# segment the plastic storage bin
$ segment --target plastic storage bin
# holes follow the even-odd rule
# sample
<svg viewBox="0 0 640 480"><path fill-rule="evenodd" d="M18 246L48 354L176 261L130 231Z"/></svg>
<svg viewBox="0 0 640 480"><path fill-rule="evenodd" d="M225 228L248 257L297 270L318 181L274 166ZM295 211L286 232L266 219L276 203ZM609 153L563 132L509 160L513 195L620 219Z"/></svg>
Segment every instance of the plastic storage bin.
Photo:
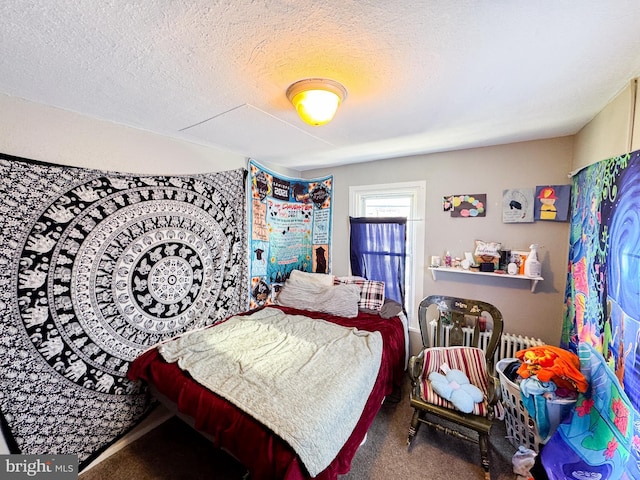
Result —
<svg viewBox="0 0 640 480"><path fill-rule="evenodd" d="M577 399L562 399L546 400L547 412L550 425L549 433L546 438L541 438L534 419L530 417L527 410L522 402L520 389L518 385L507 378L503 371L510 363L518 360L514 358L505 358L497 362L496 369L499 375L502 400L505 411L505 422L508 440L516 447L524 446L538 452L541 444L545 444L555 431L557 427L570 412Z"/></svg>

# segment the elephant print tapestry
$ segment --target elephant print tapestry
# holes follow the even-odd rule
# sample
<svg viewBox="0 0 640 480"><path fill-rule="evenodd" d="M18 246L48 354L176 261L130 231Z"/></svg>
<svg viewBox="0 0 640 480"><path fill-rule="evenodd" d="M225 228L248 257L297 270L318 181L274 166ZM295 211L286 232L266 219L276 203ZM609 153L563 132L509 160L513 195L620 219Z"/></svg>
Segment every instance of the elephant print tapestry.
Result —
<svg viewBox="0 0 640 480"><path fill-rule="evenodd" d="M152 406L145 386L129 381L126 376L130 363L148 347L189 329L200 328L248 308L246 234L246 169L188 176L134 175L47 164L0 155L1 212L0 273L0 407L14 449L24 454L77 454L81 467L137 423Z"/></svg>

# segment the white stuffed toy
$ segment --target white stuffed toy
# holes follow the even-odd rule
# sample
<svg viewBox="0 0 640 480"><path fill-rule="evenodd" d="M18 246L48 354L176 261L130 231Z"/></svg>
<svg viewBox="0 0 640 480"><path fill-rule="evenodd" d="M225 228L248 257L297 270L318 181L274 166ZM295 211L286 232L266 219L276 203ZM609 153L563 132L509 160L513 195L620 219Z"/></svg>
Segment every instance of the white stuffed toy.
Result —
<svg viewBox="0 0 640 480"><path fill-rule="evenodd" d="M438 372L431 372L428 377L433 389L438 395L451 402L455 408L465 413L471 413L475 403L482 402L484 397L482 391L477 387L469 382L468 378L461 370L455 369L450 369L447 364L443 364L440 369L446 374L444 375Z"/></svg>
<svg viewBox="0 0 640 480"><path fill-rule="evenodd" d="M516 473L516 480L533 480L533 477L531 473L531 468L533 468L535 464L535 458L538 454L533 450L525 447L521 445L513 456L512 460L513 468L513 472Z"/></svg>

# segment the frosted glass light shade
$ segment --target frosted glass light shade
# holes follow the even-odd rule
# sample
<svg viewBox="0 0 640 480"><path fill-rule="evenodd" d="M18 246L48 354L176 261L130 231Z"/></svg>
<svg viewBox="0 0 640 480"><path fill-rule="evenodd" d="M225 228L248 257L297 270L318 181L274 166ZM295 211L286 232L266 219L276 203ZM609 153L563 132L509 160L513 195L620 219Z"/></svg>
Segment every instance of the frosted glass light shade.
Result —
<svg viewBox="0 0 640 480"><path fill-rule="evenodd" d="M346 97L346 89L340 84L332 80L326 79L306 79L292 84L287 90L287 96L296 109L297 112L301 119L310 125L315 126L323 125L332 120L339 106Z"/></svg>

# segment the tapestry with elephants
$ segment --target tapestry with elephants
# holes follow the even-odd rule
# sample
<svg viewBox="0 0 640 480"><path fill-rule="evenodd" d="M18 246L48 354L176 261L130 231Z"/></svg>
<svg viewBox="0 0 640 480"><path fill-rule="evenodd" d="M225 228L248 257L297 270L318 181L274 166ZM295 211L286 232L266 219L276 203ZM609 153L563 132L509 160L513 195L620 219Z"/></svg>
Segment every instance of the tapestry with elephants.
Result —
<svg viewBox="0 0 640 480"><path fill-rule="evenodd" d="M27 454L77 454L81 466L134 426L151 408L151 400L144 386L129 381L125 375L131 362L148 347L190 329L204 327L248 308L248 272L246 218L246 169L241 169L198 175L137 175L55 165L0 154L0 221L2 234L0 248L0 410L13 452Z"/></svg>

